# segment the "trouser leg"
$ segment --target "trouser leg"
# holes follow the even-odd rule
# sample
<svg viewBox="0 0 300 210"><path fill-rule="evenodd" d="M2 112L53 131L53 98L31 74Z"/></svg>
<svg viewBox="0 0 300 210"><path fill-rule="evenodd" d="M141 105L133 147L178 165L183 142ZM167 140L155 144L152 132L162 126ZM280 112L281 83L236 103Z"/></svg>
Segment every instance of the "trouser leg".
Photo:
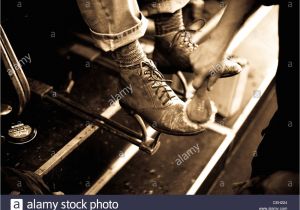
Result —
<svg viewBox="0 0 300 210"><path fill-rule="evenodd" d="M140 7L147 16L165 13L173 13L183 8L190 0L140 0L138 1L140 6Z"/></svg>
<svg viewBox="0 0 300 210"><path fill-rule="evenodd" d="M147 21L141 13L138 5L136 0L77 0L78 5L84 19L91 31L93 37L98 47L105 51L113 51L118 48L126 45L138 39L143 36L146 30L147 26Z"/></svg>

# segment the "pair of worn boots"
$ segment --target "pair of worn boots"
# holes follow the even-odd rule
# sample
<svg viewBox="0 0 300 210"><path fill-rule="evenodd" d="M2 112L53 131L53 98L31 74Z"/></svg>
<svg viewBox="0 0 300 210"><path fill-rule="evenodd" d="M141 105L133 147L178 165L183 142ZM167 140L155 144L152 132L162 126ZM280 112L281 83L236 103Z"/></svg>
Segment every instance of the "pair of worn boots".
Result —
<svg viewBox="0 0 300 210"><path fill-rule="evenodd" d="M165 79L163 75L157 68L157 67L163 72L173 73L179 70L192 72L189 55L199 46L192 42L190 32L184 28L181 14L177 13L172 17L175 24L169 24L176 27L170 27L166 31L163 26L166 17L157 20L156 29L159 32L155 39L155 49L153 53L153 61L147 58L141 47L140 43L136 41L126 46L119 49L114 52L114 59L119 63L120 69L120 88L122 89L131 86L132 88L131 94L125 96L119 101L122 107L141 116L145 121L155 129L160 132L173 135L193 135L202 132L204 129L201 123L189 120L186 109L186 105L173 91L167 83L171 81ZM205 116L203 122L209 120L212 110L211 104L208 98L205 98L205 103L203 103L202 111Z"/></svg>

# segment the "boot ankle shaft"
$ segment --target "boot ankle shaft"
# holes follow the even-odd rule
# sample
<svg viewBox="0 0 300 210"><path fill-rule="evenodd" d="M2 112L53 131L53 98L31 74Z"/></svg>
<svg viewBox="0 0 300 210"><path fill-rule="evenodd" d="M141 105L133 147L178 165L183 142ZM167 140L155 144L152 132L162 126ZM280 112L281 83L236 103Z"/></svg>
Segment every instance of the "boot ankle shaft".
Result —
<svg viewBox="0 0 300 210"><path fill-rule="evenodd" d="M119 48L112 53L114 60L120 65L125 66L129 66L138 64L142 61L147 60L147 57L143 50L141 45L140 44L137 40L129 44Z"/></svg>
<svg viewBox="0 0 300 210"><path fill-rule="evenodd" d="M156 34L158 35L162 35L167 34L171 32L182 30L184 29L184 24L183 22L182 9L178 10L174 13L170 14L167 13L155 15L154 20L155 20L155 24Z"/></svg>

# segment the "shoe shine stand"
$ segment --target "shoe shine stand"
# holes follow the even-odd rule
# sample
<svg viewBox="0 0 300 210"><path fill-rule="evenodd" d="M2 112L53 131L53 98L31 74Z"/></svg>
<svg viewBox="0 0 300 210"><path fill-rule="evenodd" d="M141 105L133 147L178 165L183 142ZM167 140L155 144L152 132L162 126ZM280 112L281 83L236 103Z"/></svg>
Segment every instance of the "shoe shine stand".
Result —
<svg viewBox="0 0 300 210"><path fill-rule="evenodd" d="M195 136L185 137L162 135L164 139L160 147L160 135L143 121L138 115L132 115L137 122L139 126L121 110L121 106L117 102L107 108L105 104L95 108L97 112L86 109L89 102L84 106L81 102L81 97L77 97L75 101L72 96L55 90L52 86L33 79L28 79L32 96L38 96L41 103L37 102L37 107L48 106L58 112L52 116L41 112L41 119L45 116L50 118L46 123L41 122L40 131L34 143L24 145L27 149L27 154L19 144L5 150L3 157L14 166L22 158L22 164L42 177L50 177L55 184L63 178L74 179L71 185L61 187L60 190L70 193L79 192L71 189L75 185L80 187L80 192L87 195L120 193L128 194L133 193L148 194L185 194L206 193L224 166L223 164L230 154L230 149L239 141L237 134L245 123L247 118L254 112L259 100L251 96L254 90L260 90L261 94L268 93L268 87L272 80L276 66L270 65L275 62L271 59L267 66L261 65L266 63L268 52L260 48L262 37L266 37L269 24L260 26L259 22L267 18L273 19L274 9L265 7L258 10L245 26L244 37L236 42L240 47L238 55L249 60L253 74L256 78L257 72L267 72L252 90L252 86L247 87L244 96L243 104L239 111L237 118L232 118L232 123L226 121L216 122L211 125L206 125L207 131ZM101 66L100 70L109 69L108 73L96 72L96 74L103 75L108 82L116 81L111 70L118 72L118 68L114 64L107 56L93 45L92 41L88 35L76 34L77 40L67 48L67 54L76 59L80 58L91 63L96 66ZM175 92L184 99L189 98L190 79L180 71L172 76L179 82L174 82L176 87ZM178 167L174 162L175 158L193 146L198 146L202 151L187 162L186 169L178 173ZM202 29L195 37L196 41L215 26L222 15L220 10ZM82 175L77 174L73 178L73 173L78 173L81 167L87 166L82 174L94 175L93 179L83 179L91 181L91 185L85 186L78 184L76 178ZM140 40L149 50L153 49L153 40L149 39ZM106 94L98 94L99 98L109 96L110 90L114 90L116 84L109 84ZM19 148L16 160L12 161L11 156L6 157L5 152L12 154ZM259 37L255 32L255 24L264 29ZM259 43L254 49L260 52L254 57L255 53L248 53L255 43ZM89 83L91 70L83 73L86 77L84 81ZM151 157L138 152L139 150L151 154L158 153ZM81 127L75 127L73 123L83 123ZM180 183L185 187L180 188L173 183ZM51 135L49 134L65 131L60 135ZM76 118L72 121L64 118L65 114L69 118ZM37 157L41 154L45 157L39 161ZM42 148L39 152L32 154L38 148ZM4 113L8 113L10 109L3 109ZM247 83L251 83L255 79L251 78ZM57 130L52 128L63 125ZM102 133L102 128L109 132ZM32 106L27 106L26 112ZM100 88L107 87L101 84ZM45 136L41 135L43 129ZM80 158L80 163L75 161ZM75 70L82 66L76 66ZM43 103L44 100L51 103ZM14 106L12 110L18 110ZM189 180L195 180L192 184ZM140 185L141 181L146 184ZM21 96L26 94L20 92ZM32 110L34 114L39 113ZM249 40L246 39L249 33ZM3 35L1 31L1 40ZM88 121L88 125L84 124Z"/></svg>

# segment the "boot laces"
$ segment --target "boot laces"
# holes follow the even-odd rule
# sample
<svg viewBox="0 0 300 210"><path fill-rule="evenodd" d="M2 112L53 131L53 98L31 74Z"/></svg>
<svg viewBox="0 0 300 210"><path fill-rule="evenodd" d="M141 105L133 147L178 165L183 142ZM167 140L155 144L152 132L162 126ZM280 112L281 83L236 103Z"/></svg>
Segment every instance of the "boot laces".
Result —
<svg viewBox="0 0 300 210"><path fill-rule="evenodd" d="M173 98L176 97L175 94L171 94L173 93L173 90L166 84L168 83L172 83L172 80L170 80L164 79L164 77L159 71L154 64L152 60L147 60L149 61L142 61L140 64L142 69L143 66L147 66L149 68L143 72L148 78L149 83L150 82L153 82L151 88L155 89L155 94L158 95L159 90L162 89L161 93L162 93L158 98L160 99L158 100L163 100L162 103L162 105L164 105ZM140 74L142 74L142 71L141 72Z"/></svg>
<svg viewBox="0 0 300 210"><path fill-rule="evenodd" d="M193 50L198 47L198 44L194 43L192 40L192 38L191 33L195 33L201 30L201 29L206 23L207 22L203 19L201 18L195 20L184 29L179 30L175 35L170 45L171 48L176 44L179 39L181 39L181 41L179 41L180 45L185 46L192 49ZM195 29L188 29L191 28L196 22L201 22L201 26L199 28Z"/></svg>
<svg viewBox="0 0 300 210"><path fill-rule="evenodd" d="M175 34L173 39L170 45L170 47L171 49L174 45L179 43L180 46L183 46L191 49L192 50L193 50L199 46L196 43L192 42L192 38L191 33L193 33L196 31L192 30L182 29L184 30L180 30Z"/></svg>

